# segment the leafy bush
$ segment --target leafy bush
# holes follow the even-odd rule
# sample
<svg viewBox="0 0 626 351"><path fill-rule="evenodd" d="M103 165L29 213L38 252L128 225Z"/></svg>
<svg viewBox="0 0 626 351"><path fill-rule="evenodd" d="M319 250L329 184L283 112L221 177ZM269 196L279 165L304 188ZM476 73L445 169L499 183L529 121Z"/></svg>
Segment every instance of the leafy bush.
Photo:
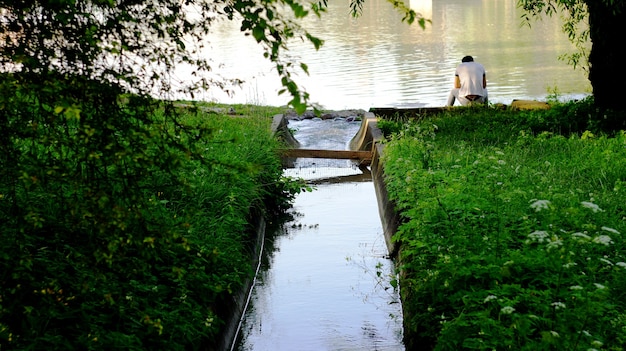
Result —
<svg viewBox="0 0 626 351"><path fill-rule="evenodd" d="M252 207L263 209L265 200L284 206L292 196L290 186L281 181L282 170L275 149L277 145L269 131L270 118L245 118L187 113L183 115L169 103L161 103L142 96L128 96L114 86L72 76L38 76L36 83L28 77L4 75L0 81L3 93L0 99L0 224L0 348L5 349L85 349L166 350L211 349L215 347L233 294L252 273L249 262L251 254L248 221Z"/></svg>
<svg viewBox="0 0 626 351"><path fill-rule="evenodd" d="M529 131L528 125L547 130L553 127L537 124L533 120L540 112L510 114L508 123L504 112L493 115L482 114L480 123L467 112L461 117L442 116L408 126L388 142L384 158L386 182L404 220L394 239L401 242L400 263L407 349L442 350L476 349L483 350L623 350L626 346L625 296L626 286L626 243L623 238L626 209L623 202L626 180L626 137L623 133L614 137L596 136L589 132L564 136L547 131L534 136Z"/></svg>

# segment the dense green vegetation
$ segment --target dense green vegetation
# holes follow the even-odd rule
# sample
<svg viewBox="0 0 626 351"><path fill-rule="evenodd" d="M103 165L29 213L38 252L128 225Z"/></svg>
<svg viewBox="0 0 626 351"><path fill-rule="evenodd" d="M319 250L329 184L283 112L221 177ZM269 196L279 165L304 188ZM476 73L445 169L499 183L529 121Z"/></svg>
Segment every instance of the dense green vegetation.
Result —
<svg viewBox="0 0 626 351"><path fill-rule="evenodd" d="M299 187L282 178L282 168L276 150L278 143L269 131L273 109L234 106L235 116L215 112L214 107L163 103L130 96L120 96L117 104L104 105L112 99L98 100L98 96L106 95L106 85L92 92L85 89L74 92L75 96L89 95L90 99L71 100L71 95L29 96L27 86L15 85L6 88L1 108L0 185L0 349L5 350L147 350L213 349L217 344L234 295L253 272L251 263L253 236L249 223L254 211L268 218L286 208ZM93 101L93 107L83 101Z"/></svg>
<svg viewBox="0 0 626 351"><path fill-rule="evenodd" d="M399 259L407 349L416 350L625 350L626 346L626 243L623 236L626 231L626 136L622 131L609 136L593 128L598 119L592 100L556 105L549 111L515 111L490 108L459 108L414 122L383 120L379 122L388 139L384 154L386 182L403 220L394 239L401 242Z"/></svg>

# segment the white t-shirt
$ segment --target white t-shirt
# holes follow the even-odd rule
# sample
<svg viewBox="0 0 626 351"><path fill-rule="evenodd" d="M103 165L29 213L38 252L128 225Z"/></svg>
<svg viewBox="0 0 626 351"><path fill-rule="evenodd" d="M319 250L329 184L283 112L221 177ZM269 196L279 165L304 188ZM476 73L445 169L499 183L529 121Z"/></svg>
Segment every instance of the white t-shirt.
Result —
<svg viewBox="0 0 626 351"><path fill-rule="evenodd" d="M461 85L459 92L459 96L475 95L484 96L486 95L483 87L483 76L485 76L486 72L482 64L475 62L465 62L456 67L455 75L459 77Z"/></svg>

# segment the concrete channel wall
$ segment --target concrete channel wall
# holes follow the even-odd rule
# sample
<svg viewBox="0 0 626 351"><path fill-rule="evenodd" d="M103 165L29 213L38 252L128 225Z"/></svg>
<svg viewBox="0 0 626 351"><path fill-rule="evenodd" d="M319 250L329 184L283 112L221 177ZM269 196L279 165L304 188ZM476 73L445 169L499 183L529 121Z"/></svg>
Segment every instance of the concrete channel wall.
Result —
<svg viewBox="0 0 626 351"><path fill-rule="evenodd" d="M218 346L218 350L225 351L230 351L234 349L238 340L241 327L241 322L248 305L254 282L256 277L251 277L245 281L241 290L234 295L229 307L230 311L230 319L226 321L226 324L220 338ZM253 229L250 234L253 240L253 243L250 248L253 252L251 266L256 267L255 276L258 271L261 258L266 231L266 222L260 210L252 209L249 222Z"/></svg>
<svg viewBox="0 0 626 351"><path fill-rule="evenodd" d="M364 116L359 130L349 143L350 150L367 151L373 151L372 162L370 167L378 204L379 214L381 221L386 244L391 258L397 255L399 246L391 240L399 225L399 217L395 209L395 204L389 200L388 193L384 179L383 163L381 158L384 151L385 145L381 143L384 137L381 130L377 127L377 117L371 112L367 112Z"/></svg>

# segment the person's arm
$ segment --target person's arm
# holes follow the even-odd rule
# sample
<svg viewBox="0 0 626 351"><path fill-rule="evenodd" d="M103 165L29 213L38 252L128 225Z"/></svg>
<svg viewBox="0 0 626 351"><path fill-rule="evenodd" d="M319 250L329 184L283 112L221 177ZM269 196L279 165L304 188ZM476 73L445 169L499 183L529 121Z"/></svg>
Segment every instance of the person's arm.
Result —
<svg viewBox="0 0 626 351"><path fill-rule="evenodd" d="M460 79L458 75L455 75L455 78L454 87L458 89L458 88L462 88L461 87Z"/></svg>

